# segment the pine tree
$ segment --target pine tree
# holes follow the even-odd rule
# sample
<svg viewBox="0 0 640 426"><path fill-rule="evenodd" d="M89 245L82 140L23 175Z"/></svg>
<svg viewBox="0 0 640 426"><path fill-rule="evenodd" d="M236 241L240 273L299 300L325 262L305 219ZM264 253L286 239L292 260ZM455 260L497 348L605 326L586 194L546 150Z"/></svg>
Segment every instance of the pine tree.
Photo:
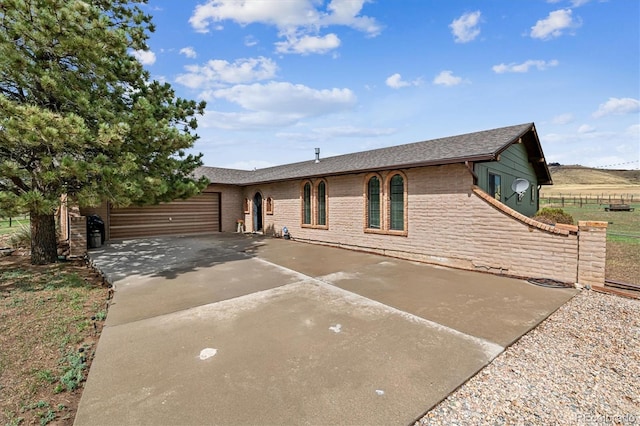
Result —
<svg viewBox="0 0 640 426"><path fill-rule="evenodd" d="M150 17L135 3L125 0L3 0L0 4L0 211L9 214L29 211L31 220L32 264L45 264L57 261L57 253L54 215L63 194L80 206L95 206L106 200L118 206L155 203L195 195L207 184L204 180L194 181L189 175L201 162L201 155L186 155L185 150L193 146L197 124L195 116L204 112L205 104L178 98L169 84L150 80L149 74L132 54L133 50L149 50L146 41L154 28Z"/></svg>

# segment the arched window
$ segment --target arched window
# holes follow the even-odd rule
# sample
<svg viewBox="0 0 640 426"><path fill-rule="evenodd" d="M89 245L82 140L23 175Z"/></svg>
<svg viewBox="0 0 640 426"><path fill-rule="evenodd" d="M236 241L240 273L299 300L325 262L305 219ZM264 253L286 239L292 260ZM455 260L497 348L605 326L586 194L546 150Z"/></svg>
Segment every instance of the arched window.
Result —
<svg viewBox="0 0 640 426"><path fill-rule="evenodd" d="M311 225L311 182L306 182L303 188L303 224Z"/></svg>
<svg viewBox="0 0 640 426"><path fill-rule="evenodd" d="M323 226L327 225L327 202L326 185L324 181L319 181L317 188L317 204L316 221L316 225Z"/></svg>
<svg viewBox="0 0 640 426"><path fill-rule="evenodd" d="M273 215L273 201L272 197L268 197L266 200L266 214L271 215Z"/></svg>
<svg viewBox="0 0 640 426"><path fill-rule="evenodd" d="M367 186L367 228L376 229L380 229L381 219L380 181L378 177L374 176L369 179Z"/></svg>
<svg viewBox="0 0 640 426"><path fill-rule="evenodd" d="M400 174L396 174L391 178L389 186L390 216L390 220L389 224L391 230L404 230L404 179Z"/></svg>

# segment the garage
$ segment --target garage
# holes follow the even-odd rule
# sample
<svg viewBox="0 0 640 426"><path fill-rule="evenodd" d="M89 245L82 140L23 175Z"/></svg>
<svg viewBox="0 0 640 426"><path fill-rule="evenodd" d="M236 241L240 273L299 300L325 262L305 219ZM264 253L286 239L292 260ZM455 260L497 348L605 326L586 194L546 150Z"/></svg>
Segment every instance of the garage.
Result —
<svg viewBox="0 0 640 426"><path fill-rule="evenodd" d="M110 234L109 239L118 239L148 237L166 235L203 234L221 231L221 218L220 195L219 191L201 194L185 200L177 200L172 202L146 206L132 206L124 208L110 208L109 212Z"/></svg>

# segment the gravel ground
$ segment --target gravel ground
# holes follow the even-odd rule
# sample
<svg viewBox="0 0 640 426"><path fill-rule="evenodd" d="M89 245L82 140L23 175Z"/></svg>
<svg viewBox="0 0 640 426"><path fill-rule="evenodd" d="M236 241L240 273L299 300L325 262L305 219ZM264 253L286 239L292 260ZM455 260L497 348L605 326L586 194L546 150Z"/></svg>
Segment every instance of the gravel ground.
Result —
<svg viewBox="0 0 640 426"><path fill-rule="evenodd" d="M640 425L640 301L591 291L583 290L536 328L523 337L499 356L489 365L424 416L416 425L523 424L597 425L610 424Z"/></svg>

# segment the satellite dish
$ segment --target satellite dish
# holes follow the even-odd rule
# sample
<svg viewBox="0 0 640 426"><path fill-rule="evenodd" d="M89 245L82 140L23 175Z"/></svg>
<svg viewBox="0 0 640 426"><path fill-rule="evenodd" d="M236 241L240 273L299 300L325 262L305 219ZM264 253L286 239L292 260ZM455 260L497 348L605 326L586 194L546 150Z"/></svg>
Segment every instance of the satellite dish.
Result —
<svg viewBox="0 0 640 426"><path fill-rule="evenodd" d="M513 182L511 186L512 190L517 193L524 193L529 188L530 184L531 183L527 180L522 178L518 178L513 181Z"/></svg>
<svg viewBox="0 0 640 426"><path fill-rule="evenodd" d="M529 187L531 183L527 180L522 178L518 178L513 181L511 188L514 192L518 194L518 199L521 200L524 194Z"/></svg>

